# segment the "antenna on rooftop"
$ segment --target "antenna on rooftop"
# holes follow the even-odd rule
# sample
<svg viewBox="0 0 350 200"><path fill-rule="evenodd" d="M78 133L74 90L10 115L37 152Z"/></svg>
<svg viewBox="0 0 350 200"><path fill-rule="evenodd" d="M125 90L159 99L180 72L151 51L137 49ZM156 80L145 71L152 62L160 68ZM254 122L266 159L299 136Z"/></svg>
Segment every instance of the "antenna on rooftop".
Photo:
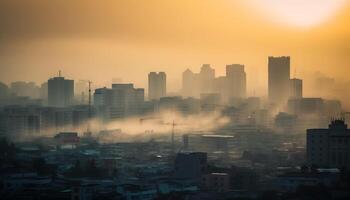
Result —
<svg viewBox="0 0 350 200"><path fill-rule="evenodd" d="M58 77L61 77L61 70L59 70Z"/></svg>

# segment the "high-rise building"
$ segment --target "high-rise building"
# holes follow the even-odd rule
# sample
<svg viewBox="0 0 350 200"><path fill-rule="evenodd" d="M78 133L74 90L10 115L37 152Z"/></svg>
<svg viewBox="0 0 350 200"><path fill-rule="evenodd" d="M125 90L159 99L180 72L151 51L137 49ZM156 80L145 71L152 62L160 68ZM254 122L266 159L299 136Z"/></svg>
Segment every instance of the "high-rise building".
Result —
<svg viewBox="0 0 350 200"><path fill-rule="evenodd" d="M195 96L195 93L198 87L198 83L197 79L198 75L194 73L193 73L189 68L182 73L182 95L185 97L191 97Z"/></svg>
<svg viewBox="0 0 350 200"><path fill-rule="evenodd" d="M203 64L201 68L200 73L194 73L190 70L188 69L182 73L182 88L183 96L186 97L199 97L201 93L210 93L214 92L214 88L215 84L214 82L215 78L215 69L211 68L209 64Z"/></svg>
<svg viewBox="0 0 350 200"><path fill-rule="evenodd" d="M278 106L282 106L286 103L289 96L290 78L290 59L289 55L288 57L282 56L284 57L269 57L268 60L268 95L270 103L272 103Z"/></svg>
<svg viewBox="0 0 350 200"><path fill-rule="evenodd" d="M133 84L112 84L112 88L100 88L95 90L94 97L94 105L96 109L98 115L103 118L109 120L107 119L121 118L133 115L141 114L143 109L144 101L144 89L140 88L134 88Z"/></svg>
<svg viewBox="0 0 350 200"><path fill-rule="evenodd" d="M209 93L213 92L215 75L215 69L211 68L210 65L211 64L203 64L200 71L199 76L199 95L202 93Z"/></svg>
<svg viewBox="0 0 350 200"><path fill-rule="evenodd" d="M350 140L350 129L347 128L347 126L343 120L333 120L330 125L328 129L307 129L307 161L309 165L314 165L320 167L341 168L345 167L346 168L350 168L350 148L349 144Z"/></svg>
<svg viewBox="0 0 350 200"><path fill-rule="evenodd" d="M95 108L96 107L100 107L102 106L109 107L111 106L112 98L112 89L104 87L105 88L99 88L95 90L93 99Z"/></svg>
<svg viewBox="0 0 350 200"><path fill-rule="evenodd" d="M303 81L300 79L298 79L294 78L290 80L290 98L297 99L299 99L303 97Z"/></svg>
<svg viewBox="0 0 350 200"><path fill-rule="evenodd" d="M148 96L149 100L159 100L161 97L165 97L166 95L166 74L163 72L155 73L157 72L150 72L148 76Z"/></svg>
<svg viewBox="0 0 350 200"><path fill-rule="evenodd" d="M226 66L226 74L227 84L229 85L228 90L229 88L228 92L227 90L229 98L244 98L246 95L246 74L244 70L244 65L238 64L232 64Z"/></svg>
<svg viewBox="0 0 350 200"><path fill-rule="evenodd" d="M59 76L60 77L55 77L48 80L48 105L54 107L64 107L69 106L73 104L74 92L74 80L69 80Z"/></svg>

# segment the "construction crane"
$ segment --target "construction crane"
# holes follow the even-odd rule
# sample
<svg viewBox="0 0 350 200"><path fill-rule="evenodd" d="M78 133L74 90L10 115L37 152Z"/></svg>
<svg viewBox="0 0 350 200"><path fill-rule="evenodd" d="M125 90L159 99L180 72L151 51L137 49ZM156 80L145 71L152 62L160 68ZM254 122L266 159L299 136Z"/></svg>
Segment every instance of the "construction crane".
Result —
<svg viewBox="0 0 350 200"><path fill-rule="evenodd" d="M174 119L172 123L164 123L164 125L170 125L172 126L171 135L171 144L172 152L175 152L175 126L181 125L183 124L179 124L175 123L175 121Z"/></svg>

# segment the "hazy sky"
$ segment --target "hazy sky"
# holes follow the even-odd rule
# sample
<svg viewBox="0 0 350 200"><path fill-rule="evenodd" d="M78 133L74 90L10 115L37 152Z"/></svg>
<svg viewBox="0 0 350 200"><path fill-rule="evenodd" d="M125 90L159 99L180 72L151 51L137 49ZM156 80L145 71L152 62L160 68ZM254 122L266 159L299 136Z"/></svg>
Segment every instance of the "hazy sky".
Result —
<svg viewBox="0 0 350 200"><path fill-rule="evenodd" d="M168 76L170 91L177 91L181 86L181 74L187 67L197 72L203 63L210 63L216 70L218 75L224 74L225 65L233 63L246 64L249 94L266 94L267 76L267 56L272 55L290 55L292 59L292 75L296 69L297 76L305 79L306 95L314 95L311 82L317 76L333 77L346 85L350 79L350 1L344 0L182 0L0 0L0 81L8 83L14 80L33 80L40 83L55 75L60 68L64 75L76 79L90 79L99 85L104 85L113 78L122 78L124 82L135 82L137 87L145 87L147 82L147 72L152 71L165 71Z"/></svg>

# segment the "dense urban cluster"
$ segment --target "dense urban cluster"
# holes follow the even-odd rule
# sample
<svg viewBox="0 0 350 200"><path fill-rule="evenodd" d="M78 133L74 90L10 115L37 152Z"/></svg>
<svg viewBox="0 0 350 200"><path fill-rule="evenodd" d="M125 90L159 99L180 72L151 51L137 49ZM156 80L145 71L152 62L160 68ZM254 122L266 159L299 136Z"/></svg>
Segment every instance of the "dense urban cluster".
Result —
<svg viewBox="0 0 350 200"><path fill-rule="evenodd" d="M290 76L290 57L268 57L268 97L247 96L247 75L242 64L227 64L225 76L217 77L213 68L208 63L202 66L198 74L188 69L182 73L182 91L170 94L167 90L167 74L163 72L149 72L148 77L148 89L146 95L144 88L135 88L133 83L125 83L115 80L110 87L93 88L93 80L81 80L77 82L64 78L61 73L38 86L32 82L17 81L7 85L0 82L0 199L70 199L74 200L113 199L139 200L182 199L194 200L217 199L279 199L350 199L350 130L347 126L349 115L338 100L303 96L303 80Z"/></svg>

